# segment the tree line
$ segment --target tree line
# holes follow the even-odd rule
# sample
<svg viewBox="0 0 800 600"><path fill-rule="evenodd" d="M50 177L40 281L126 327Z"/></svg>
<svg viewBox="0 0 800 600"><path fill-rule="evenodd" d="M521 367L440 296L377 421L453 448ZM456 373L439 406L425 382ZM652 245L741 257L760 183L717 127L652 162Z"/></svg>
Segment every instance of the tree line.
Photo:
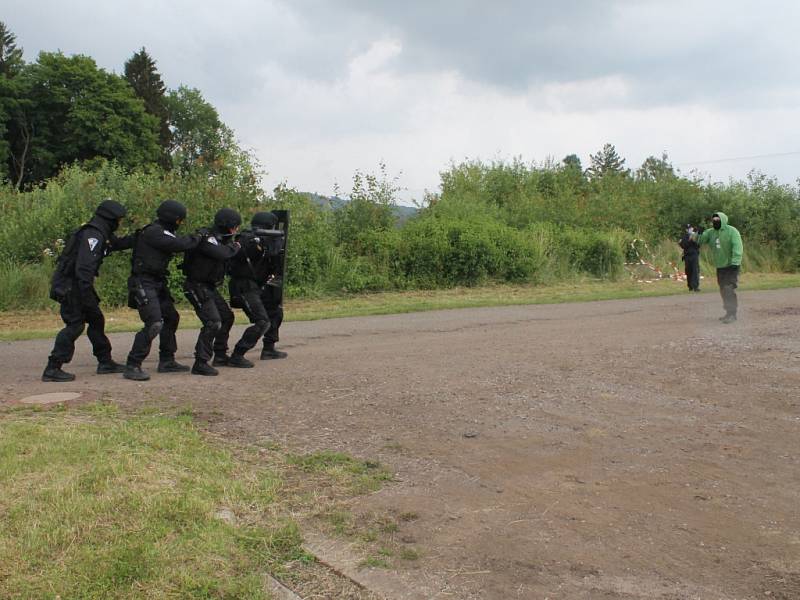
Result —
<svg viewBox="0 0 800 600"><path fill-rule="evenodd" d="M154 169L187 171L197 167L213 172L229 167L252 177L253 160L236 145L233 132L221 120L216 110L197 89L181 85L174 89L168 89L156 67L156 62L143 47L124 63L122 75L100 69L91 57L80 55L67 56L60 52L40 52L35 62L26 63L15 35L4 22L0 22L0 178L19 190L39 185L58 174L63 167L77 162L90 167L104 160L112 160L129 170Z"/></svg>

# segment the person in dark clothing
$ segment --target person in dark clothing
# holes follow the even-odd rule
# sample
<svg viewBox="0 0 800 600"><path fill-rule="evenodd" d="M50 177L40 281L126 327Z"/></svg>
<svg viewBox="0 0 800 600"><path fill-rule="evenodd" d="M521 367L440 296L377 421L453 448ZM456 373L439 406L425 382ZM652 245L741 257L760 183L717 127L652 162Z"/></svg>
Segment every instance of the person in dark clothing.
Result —
<svg viewBox="0 0 800 600"><path fill-rule="evenodd" d="M167 283L168 265L175 254L197 247L201 239L199 235L179 236L175 233L186 217L186 207L174 200L165 200L157 209L156 220L136 233L133 248L131 276L128 281L129 306L138 310L144 327L135 336L123 376L128 379L145 382L151 376L140 367L149 353L153 340L159 336L159 354L158 373L186 372L190 368L175 361L177 346L175 334L179 323L179 314L175 308Z"/></svg>
<svg viewBox="0 0 800 600"><path fill-rule="evenodd" d="M75 342L88 324L87 335L93 347L93 353L98 361L97 374L120 373L125 368L112 359L112 347L104 331L105 319L101 309L99 297L94 288L94 280L98 276L103 260L110 252L130 248L133 240L128 236L119 238L114 235L127 211L123 206L114 200L106 199L98 206L92 219L72 234L58 260L51 287L50 297L60 303L60 314L65 326L57 335L42 378L46 382L65 382L75 380L75 375L61 370L62 365L71 361L75 348Z"/></svg>
<svg viewBox="0 0 800 600"><path fill-rule="evenodd" d="M679 243L683 251L682 259L685 264L685 272L687 280L687 284L690 291L699 292L699 282L700 272L699 261L700 245L691 237L698 232L690 223ZM702 233L702 228L699 228L699 233Z"/></svg>
<svg viewBox="0 0 800 600"><path fill-rule="evenodd" d="M239 362L243 360L250 364L244 357L245 353L254 347L262 336L265 337L265 351L262 351L262 358L285 358L286 353L275 350L273 345L278 338L278 329L282 320L281 294L264 288L273 288L277 271L276 261L283 249L284 233L274 229L277 223L275 215L269 212L259 212L252 217L250 230L242 232L239 239L242 247L229 264L230 281L229 287L232 306L243 309L251 323L235 346L233 353L229 360ZM268 357L264 352L274 354Z"/></svg>
<svg viewBox="0 0 800 600"><path fill-rule="evenodd" d="M234 321L233 312L217 289L224 279L226 270L226 264L239 250L240 246L234 237L241 223L241 217L234 209L223 208L216 213L213 226L209 229L203 230L201 241L197 247L186 252L182 269L187 277L184 283L184 293L191 304L202 323L195 348L195 361L191 370L192 374L211 376L217 375L219 371L207 363L215 353L221 359L213 363L218 366L248 367L253 365L242 362L231 362L226 353L229 333Z"/></svg>

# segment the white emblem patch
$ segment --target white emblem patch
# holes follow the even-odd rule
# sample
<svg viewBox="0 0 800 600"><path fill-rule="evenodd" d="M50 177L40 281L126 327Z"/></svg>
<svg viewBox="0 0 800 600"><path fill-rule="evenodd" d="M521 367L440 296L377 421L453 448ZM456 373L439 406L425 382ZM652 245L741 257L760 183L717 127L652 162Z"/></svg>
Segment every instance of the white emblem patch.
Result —
<svg viewBox="0 0 800 600"><path fill-rule="evenodd" d="M208 242L214 245L218 245L218 243L219 243L215 237L211 237L207 238Z"/></svg>
<svg viewBox="0 0 800 600"><path fill-rule="evenodd" d="M176 236L171 232L167 230L164 230L164 234L171 237L175 238Z"/></svg>
<svg viewBox="0 0 800 600"><path fill-rule="evenodd" d="M96 238L88 238L88 244L90 248L90 251L93 252L99 243L99 240Z"/></svg>

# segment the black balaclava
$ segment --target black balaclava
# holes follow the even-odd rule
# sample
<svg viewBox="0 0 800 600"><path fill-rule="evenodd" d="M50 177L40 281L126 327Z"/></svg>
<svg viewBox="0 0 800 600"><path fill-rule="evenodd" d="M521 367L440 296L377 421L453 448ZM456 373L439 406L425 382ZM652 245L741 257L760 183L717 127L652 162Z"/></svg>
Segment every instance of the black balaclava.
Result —
<svg viewBox="0 0 800 600"><path fill-rule="evenodd" d="M157 217L164 225L166 229L174 232L179 226L178 221L183 221L186 217L187 212L185 206L176 200L168 199L161 203L156 212Z"/></svg>
<svg viewBox="0 0 800 600"><path fill-rule="evenodd" d="M720 217L716 214L715 213L712 217L712 223L713 227L717 230L721 229L721 221Z"/></svg>

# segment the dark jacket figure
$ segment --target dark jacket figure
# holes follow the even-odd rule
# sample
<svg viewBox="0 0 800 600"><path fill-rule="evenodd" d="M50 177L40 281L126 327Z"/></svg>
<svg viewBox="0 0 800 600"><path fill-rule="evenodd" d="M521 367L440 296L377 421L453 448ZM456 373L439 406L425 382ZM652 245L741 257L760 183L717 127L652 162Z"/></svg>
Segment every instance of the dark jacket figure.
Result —
<svg viewBox="0 0 800 600"><path fill-rule="evenodd" d="M700 245L707 244L711 249L713 261L717 269L717 278L725 314L720 320L724 323L731 323L737 320L738 300L735 290L738 286L738 277L743 255L743 245L740 233L736 228L728 224L728 216L722 212L717 212L712 217L712 228L707 229L700 235L692 236Z"/></svg>
<svg viewBox="0 0 800 600"><path fill-rule="evenodd" d="M252 325L246 329L235 347L231 360L237 357L236 361L257 344L258 340L263 336L263 348L260 359L286 358L287 354L275 349L274 345L279 340L278 331L283 319L281 282L277 280L279 272L285 240L283 233L274 229L278 221L276 216L269 212L259 212L254 215L251 221L251 230L243 232L240 237L241 248L229 265L230 280L229 285L232 306L243 309Z"/></svg>
<svg viewBox="0 0 800 600"><path fill-rule="evenodd" d="M691 236L696 233L693 227L689 225L686 232L679 242L679 246L683 249L682 259L685 264L685 272L687 279L687 284L690 291L699 292L699 279L700 275L699 258L700 249L699 245Z"/></svg>
<svg viewBox="0 0 800 600"><path fill-rule="evenodd" d="M222 208L216 213L212 229L203 231L201 241L197 247L186 252L182 268L186 276L184 284L184 294L192 305L202 324L195 348L195 360L192 370L193 374L214 376L218 374L217 370L208 364L213 352L220 359L214 362L218 366L228 364L227 345L229 333L234 321L234 315L217 288L224 280L227 262L237 253L240 247L234 236L241 223L241 218L235 210L228 208Z"/></svg>
<svg viewBox="0 0 800 600"><path fill-rule="evenodd" d="M157 210L157 219L136 233L133 247L131 276L128 281L129 306L138 310L144 327L135 336L132 348L128 356L124 377L142 382L151 378L140 366L149 353L154 339L159 336L159 357L158 372L163 373L189 371L188 367L175 362L177 346L175 334L179 323L179 314L174 306L174 301L169 291L167 282L168 266L174 255L197 246L201 239L198 235L178 236L175 232L186 217L186 207L174 200L165 200Z"/></svg>
<svg viewBox="0 0 800 600"><path fill-rule="evenodd" d="M74 380L76 375L62 371L61 366L73 358L76 340L88 324L87 334L92 345L94 354L98 361L97 374L121 373L124 367L112 360L111 345L104 331L105 319L99 305L99 297L94 288L94 281L98 274L104 258L112 251L131 248L131 237L117 238L114 234L126 212L125 207L110 199L106 199L98 207L93 218L70 237L58 261L51 288L51 297L60 303L60 315L66 326L56 335L55 343L42 377L42 381L61 382Z"/></svg>

